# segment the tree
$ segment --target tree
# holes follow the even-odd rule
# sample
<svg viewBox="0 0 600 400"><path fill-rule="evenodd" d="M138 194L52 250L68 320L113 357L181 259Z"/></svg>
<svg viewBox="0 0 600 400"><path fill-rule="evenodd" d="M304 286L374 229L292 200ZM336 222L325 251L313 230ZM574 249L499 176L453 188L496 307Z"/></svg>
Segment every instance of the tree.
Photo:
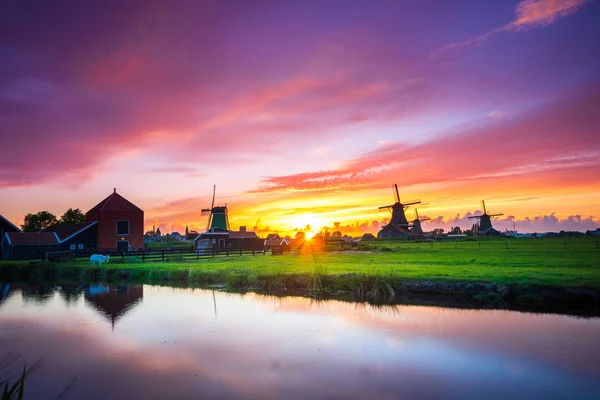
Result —
<svg viewBox="0 0 600 400"><path fill-rule="evenodd" d="M158 236L162 236L160 229L161 228L157 228L156 231L155 235Z"/></svg>
<svg viewBox="0 0 600 400"><path fill-rule="evenodd" d="M59 223L62 224L79 224L84 223L86 222L86 218L85 216L79 208L75 209L69 208L61 217Z"/></svg>
<svg viewBox="0 0 600 400"><path fill-rule="evenodd" d="M444 233L444 229L438 228L432 231L434 235L440 235Z"/></svg>
<svg viewBox="0 0 600 400"><path fill-rule="evenodd" d="M462 234L462 231L460 227L458 226L451 228L450 234L457 235Z"/></svg>
<svg viewBox="0 0 600 400"><path fill-rule="evenodd" d="M296 239L305 239L306 235L305 236L305 232L301 231L298 231L295 236Z"/></svg>
<svg viewBox="0 0 600 400"><path fill-rule="evenodd" d="M24 219L24 224L21 226L24 232L35 232L58 223L56 216L51 213L47 211L41 211L33 215L30 213L26 215Z"/></svg>
<svg viewBox="0 0 600 400"><path fill-rule="evenodd" d="M189 230L187 225L186 224L185 233L186 238L189 234Z"/></svg>
<svg viewBox="0 0 600 400"><path fill-rule="evenodd" d="M342 235L340 231L335 231L331 234L331 238L334 239L338 239L342 238Z"/></svg>

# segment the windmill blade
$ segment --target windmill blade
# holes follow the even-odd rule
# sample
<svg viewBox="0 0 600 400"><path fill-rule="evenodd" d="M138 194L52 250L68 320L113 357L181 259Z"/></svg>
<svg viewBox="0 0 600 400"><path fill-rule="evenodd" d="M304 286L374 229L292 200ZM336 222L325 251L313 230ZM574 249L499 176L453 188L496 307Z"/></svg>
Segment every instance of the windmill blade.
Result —
<svg viewBox="0 0 600 400"><path fill-rule="evenodd" d="M420 204L422 202L420 201L410 201L412 202L407 202L402 205L407 206L408 206L416 204Z"/></svg>
<svg viewBox="0 0 600 400"><path fill-rule="evenodd" d="M206 232L209 232L210 231L210 227L212 222L213 214L211 213L208 220L207 225Z"/></svg>
<svg viewBox="0 0 600 400"><path fill-rule="evenodd" d="M486 211L485 202L486 201L482 200L483 213L485 214L487 213Z"/></svg>
<svg viewBox="0 0 600 400"><path fill-rule="evenodd" d="M395 190L395 196L396 202L400 202L399 193L397 184L394 184Z"/></svg>
<svg viewBox="0 0 600 400"><path fill-rule="evenodd" d="M426 221L431 220L431 218L426 216L422 218L421 217L420 221Z"/></svg>
<svg viewBox="0 0 600 400"><path fill-rule="evenodd" d="M419 220L418 210L415 208L415 212L416 220Z"/></svg>
<svg viewBox="0 0 600 400"><path fill-rule="evenodd" d="M467 218L469 219L479 219L483 216L480 215L478 216L471 216Z"/></svg>
<svg viewBox="0 0 600 400"><path fill-rule="evenodd" d="M392 205L388 205L386 206L382 206L378 208L379 210L388 208L392 208L394 206Z"/></svg>
<svg viewBox="0 0 600 400"><path fill-rule="evenodd" d="M502 213L498 213L496 214L489 214L490 217L493 217L505 215Z"/></svg>
<svg viewBox="0 0 600 400"><path fill-rule="evenodd" d="M209 209L202 209L201 211L201 215L206 215L206 214L211 212L213 210Z"/></svg>
<svg viewBox="0 0 600 400"><path fill-rule="evenodd" d="M213 196L212 200L211 211L214 207L215 198L216 192L216 185L217 184L213 185Z"/></svg>

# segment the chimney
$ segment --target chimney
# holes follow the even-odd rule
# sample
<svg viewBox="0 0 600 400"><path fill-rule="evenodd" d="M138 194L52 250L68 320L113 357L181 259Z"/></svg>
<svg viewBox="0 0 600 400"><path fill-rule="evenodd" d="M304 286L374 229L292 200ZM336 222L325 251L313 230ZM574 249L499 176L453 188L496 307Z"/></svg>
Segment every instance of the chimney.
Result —
<svg viewBox="0 0 600 400"><path fill-rule="evenodd" d="M247 232L246 227L247 226L240 226L239 231L242 232Z"/></svg>
<svg viewBox="0 0 600 400"><path fill-rule="evenodd" d="M112 193L116 193L116 188L114 188L114 192Z"/></svg>

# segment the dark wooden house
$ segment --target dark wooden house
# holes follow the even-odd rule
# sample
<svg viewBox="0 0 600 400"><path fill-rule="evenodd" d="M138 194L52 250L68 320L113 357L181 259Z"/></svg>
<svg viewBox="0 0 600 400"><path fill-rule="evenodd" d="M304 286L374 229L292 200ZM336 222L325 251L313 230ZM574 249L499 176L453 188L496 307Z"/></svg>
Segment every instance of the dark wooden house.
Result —
<svg viewBox="0 0 600 400"><path fill-rule="evenodd" d="M57 251L60 246L60 242L57 236L54 232L5 232L2 247L2 254L3 260L31 260L36 259L43 260L47 252Z"/></svg>
<svg viewBox="0 0 600 400"><path fill-rule="evenodd" d="M68 250L76 252L89 252L89 251L97 248L97 221L93 221L80 224L57 225L52 227L46 228L45 231L50 232L54 232L57 236L60 242L60 250Z"/></svg>
<svg viewBox="0 0 600 400"><path fill-rule="evenodd" d="M144 246L144 212L132 203L117 193L115 188L114 192L86 213L86 219L88 223L96 221L97 239L96 248L100 250L109 249L115 249L125 251L134 248L142 249Z"/></svg>
<svg viewBox="0 0 600 400"><path fill-rule="evenodd" d="M0 259L3 259L2 255L2 251L4 238L4 233L9 232L22 232L22 230L7 219L1 215L0 216Z"/></svg>

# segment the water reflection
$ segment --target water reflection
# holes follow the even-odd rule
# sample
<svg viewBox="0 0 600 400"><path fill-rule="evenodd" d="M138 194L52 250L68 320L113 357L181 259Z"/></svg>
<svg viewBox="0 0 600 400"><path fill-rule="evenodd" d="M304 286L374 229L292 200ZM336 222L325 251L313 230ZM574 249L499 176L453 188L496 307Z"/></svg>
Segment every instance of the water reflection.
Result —
<svg viewBox="0 0 600 400"><path fill-rule="evenodd" d="M85 298L86 302L104 316L110 320L113 330L116 320L124 316L130 310L142 301L143 297L143 286L139 285L109 285L96 284L85 287Z"/></svg>
<svg viewBox="0 0 600 400"><path fill-rule="evenodd" d="M44 356L49 367L32 377L25 398L46 398L57 393L76 376L78 381L66 398L318 398L420 398L433 396L449 398L593 398L599 396L600 350L596 345L600 332L600 320L499 311L479 311L410 306L376 307L363 304L313 300L295 297L281 298L151 286L78 285L71 287L21 288L1 286L3 295L0 310L0 349L15 349L29 362Z"/></svg>

